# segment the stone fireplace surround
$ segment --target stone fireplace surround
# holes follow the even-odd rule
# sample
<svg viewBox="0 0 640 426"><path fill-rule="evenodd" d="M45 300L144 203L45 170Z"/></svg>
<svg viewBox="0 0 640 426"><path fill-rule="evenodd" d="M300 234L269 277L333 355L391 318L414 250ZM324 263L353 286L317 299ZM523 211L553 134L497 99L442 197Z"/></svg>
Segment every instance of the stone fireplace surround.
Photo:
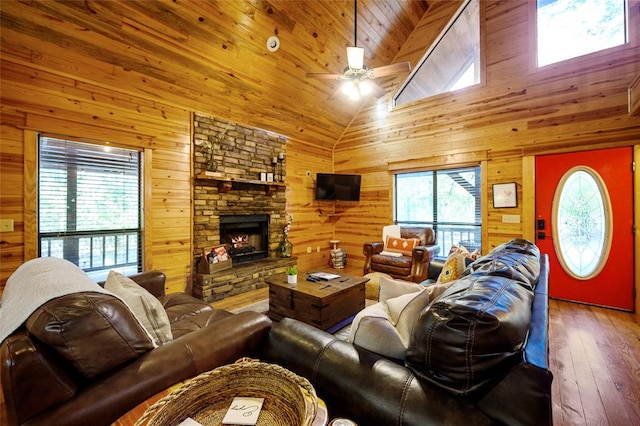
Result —
<svg viewBox="0 0 640 426"><path fill-rule="evenodd" d="M265 280L271 275L285 272L287 267L296 263L295 258L283 259L274 256L282 235L282 231L287 222L285 188L277 187L275 191L267 191L265 186L259 184L260 172L273 172L272 159L280 153L286 153L286 140L283 136L211 117L194 114L194 218L194 272L205 248L221 244L220 217L231 215L265 215L268 219L268 233L267 256L263 259L237 263L231 268L212 274L194 274L192 293L208 303L266 286ZM217 177L225 179L239 179L243 182L233 181L230 191L218 185ZM207 163L213 159L217 164L216 171L205 177L201 174L207 170Z"/></svg>

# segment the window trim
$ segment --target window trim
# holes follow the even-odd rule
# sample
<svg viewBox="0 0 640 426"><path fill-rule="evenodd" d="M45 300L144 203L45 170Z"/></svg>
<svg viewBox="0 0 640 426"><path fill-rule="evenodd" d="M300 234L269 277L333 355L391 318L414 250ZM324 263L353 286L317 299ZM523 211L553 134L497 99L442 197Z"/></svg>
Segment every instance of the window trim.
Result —
<svg viewBox="0 0 640 426"><path fill-rule="evenodd" d="M74 135L64 135L46 132L40 132L33 130L23 130L24 148L24 158L23 162L24 172L24 197L23 201L24 223L24 243L23 254L25 262L38 257L39 250L38 245L38 214L39 210L38 201L38 135L64 138L81 141L96 142L89 138L81 138ZM144 206L152 206L152 172L153 150L148 148L141 148L118 142L109 142L114 146L130 149L135 149L141 152L143 156L141 175L142 180L141 185L141 224L142 238L141 259L142 271L153 270L152 241L153 230L151 209Z"/></svg>
<svg viewBox="0 0 640 426"><path fill-rule="evenodd" d="M530 1L528 5L529 9L528 15L529 43L529 72L534 75L539 73L552 72L556 72L561 69L570 68L583 69L588 72L593 62L604 61L611 56L620 54L630 49L640 46L640 27L632 24L640 19L640 1L636 0L625 0L626 8L626 32L627 42L620 45L570 58L538 67L537 60L537 1ZM587 61L587 64L582 65L580 64Z"/></svg>
<svg viewBox="0 0 640 426"><path fill-rule="evenodd" d="M487 245L488 233L486 225L487 213L486 199L487 195L486 160L475 161L453 164L446 164L431 161L438 159L431 158L429 162L431 166L407 167L406 162L398 163L390 163L390 172L389 176L390 186L391 223L398 224L396 200L397 196L396 181L397 175L402 174L429 172L440 172L455 169L465 169L478 167L479 171L479 206L481 250L484 254L484 248ZM441 251L447 249L440 246ZM404 168L399 166L403 164ZM392 168L392 164L396 166Z"/></svg>

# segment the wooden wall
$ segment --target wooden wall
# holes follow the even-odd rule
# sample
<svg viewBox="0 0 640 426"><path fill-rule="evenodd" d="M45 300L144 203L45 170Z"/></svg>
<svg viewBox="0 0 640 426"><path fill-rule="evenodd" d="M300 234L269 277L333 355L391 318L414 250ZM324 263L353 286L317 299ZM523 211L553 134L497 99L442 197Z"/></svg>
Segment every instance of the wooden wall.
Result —
<svg viewBox="0 0 640 426"><path fill-rule="evenodd" d="M0 291L13 271L26 260L37 257L36 226L36 173L35 158L37 154L35 131L100 141L145 150L145 269L160 269L168 276L167 287L172 291L182 291L190 281L192 255L191 114L186 110L132 96L3 59L1 88L2 114L0 118L1 142L0 148L1 192L0 218L14 220L14 232L2 232L0 239Z"/></svg>
<svg viewBox="0 0 640 426"><path fill-rule="evenodd" d="M330 239L339 239L347 252L350 265L362 265L362 242L379 238L382 226L392 221L391 176L394 172L481 163L483 172L484 251L509 238L533 235L533 159L536 154L640 144L640 116L628 114L628 87L640 71L639 0L630 0L630 44L541 69L533 67L533 1L489 1L481 3L484 71L482 85L392 109L388 97L365 104L333 147L324 147L308 133L283 134L287 139L287 209L294 217L290 236L299 265L305 269L328 264ZM163 91L164 96L156 95L153 89L128 89L137 81L157 81L83 56L78 52L42 43L24 35L24 45L4 42L1 70L0 163L0 218L15 221L15 231L0 234L0 291L11 272L35 254L33 132L40 131L89 138L145 149L150 163L147 189L145 269L162 269L168 276L168 290L179 291L189 285L193 247L191 112L196 111L252 126L260 112L201 100L196 104L181 92ZM415 65L459 2L435 1L392 62L407 60ZM316 172L357 172L363 175L361 203L320 203L312 200ZM517 181L519 208L504 210L491 209L491 183ZM522 219L519 224L502 224L502 214L520 214ZM391 78L380 83L393 90L400 82ZM332 103L323 103L313 111L320 116ZM296 128L291 121L286 128Z"/></svg>
<svg viewBox="0 0 640 426"><path fill-rule="evenodd" d="M512 237L534 238L534 194L533 158L537 154L640 144L640 118L628 114L628 88L640 70L640 22L638 1L630 1L630 44L539 69L534 66L534 2L489 1L481 3L484 71L481 85L391 109L389 97L366 105L337 144L335 154L335 171L363 173L363 198L358 206L340 208L343 214L335 223L335 237L348 241L350 260L362 265L361 243L380 239L382 226L393 221L391 176L393 172L481 164L483 176L483 248L485 252ZM441 17L457 6L455 2L435 3L398 54L395 61L410 60L414 65L440 30ZM493 209L491 199L491 184L505 182L518 182L518 207L514 209ZM501 223L504 214L521 216L521 223Z"/></svg>

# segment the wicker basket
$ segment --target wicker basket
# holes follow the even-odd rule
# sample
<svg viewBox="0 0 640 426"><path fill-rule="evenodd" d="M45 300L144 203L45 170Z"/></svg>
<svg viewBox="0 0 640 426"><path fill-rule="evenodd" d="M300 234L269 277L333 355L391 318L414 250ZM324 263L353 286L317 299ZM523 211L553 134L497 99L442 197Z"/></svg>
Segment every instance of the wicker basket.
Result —
<svg viewBox="0 0 640 426"><path fill-rule="evenodd" d="M235 363L223 366L197 376L149 407L135 425L160 426L175 426L188 417L205 426L215 426L220 425L234 397L255 397L264 398L264 403L257 422L258 426L311 426L318 410L318 400L313 387L307 380L277 365L260 362L252 359L244 358Z"/></svg>

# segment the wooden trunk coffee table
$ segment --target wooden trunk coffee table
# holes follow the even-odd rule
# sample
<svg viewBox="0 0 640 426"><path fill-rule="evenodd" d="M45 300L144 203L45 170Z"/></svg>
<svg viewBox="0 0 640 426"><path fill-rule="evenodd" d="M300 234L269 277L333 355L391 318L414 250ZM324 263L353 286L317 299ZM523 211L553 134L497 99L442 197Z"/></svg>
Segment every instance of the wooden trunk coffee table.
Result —
<svg viewBox="0 0 640 426"><path fill-rule="evenodd" d="M293 318L323 330L331 332L336 331L350 321L354 315L365 307L365 283L370 279L341 273L339 278L327 281L311 282L306 280L307 274L299 274L297 284L288 284L286 274L278 274L271 277L266 280L269 286L269 316L274 320L278 321L285 317Z"/></svg>

